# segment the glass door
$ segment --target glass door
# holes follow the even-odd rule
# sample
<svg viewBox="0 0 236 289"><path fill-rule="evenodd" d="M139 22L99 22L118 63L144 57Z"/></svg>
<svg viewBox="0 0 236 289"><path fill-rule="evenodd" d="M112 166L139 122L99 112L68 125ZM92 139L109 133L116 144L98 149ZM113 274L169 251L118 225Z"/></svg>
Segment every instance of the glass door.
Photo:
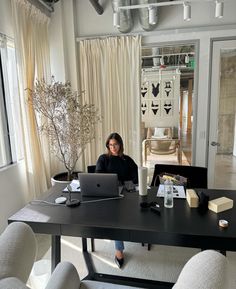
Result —
<svg viewBox="0 0 236 289"><path fill-rule="evenodd" d="M215 41L213 44L212 67L211 92L210 124L209 125L209 141L208 164L208 178L209 188L215 188L236 189L236 40L230 40L226 41Z"/></svg>

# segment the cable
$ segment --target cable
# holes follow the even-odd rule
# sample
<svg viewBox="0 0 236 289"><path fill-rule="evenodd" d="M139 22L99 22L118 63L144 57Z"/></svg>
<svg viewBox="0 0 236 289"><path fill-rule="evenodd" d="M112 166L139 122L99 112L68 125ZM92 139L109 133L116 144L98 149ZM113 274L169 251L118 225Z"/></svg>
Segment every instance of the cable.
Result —
<svg viewBox="0 0 236 289"><path fill-rule="evenodd" d="M55 203L42 200L34 200L29 203L33 205L35 204L42 203L48 205L58 206L62 206L66 207L68 205L64 204L59 204ZM111 200L120 199L124 198L124 195L120 195L119 197L107 198L100 199L94 200L85 201L81 201L81 204L88 203L97 202Z"/></svg>
<svg viewBox="0 0 236 289"><path fill-rule="evenodd" d="M81 204L86 203L98 202L103 201L111 200L120 199L124 198L124 195L120 195L119 197L107 198L94 200L84 201L81 202Z"/></svg>
<svg viewBox="0 0 236 289"><path fill-rule="evenodd" d="M66 206L66 204L59 204L52 202L50 202L42 200L34 200L29 203L33 205L34 204L41 203L49 205L58 206Z"/></svg>

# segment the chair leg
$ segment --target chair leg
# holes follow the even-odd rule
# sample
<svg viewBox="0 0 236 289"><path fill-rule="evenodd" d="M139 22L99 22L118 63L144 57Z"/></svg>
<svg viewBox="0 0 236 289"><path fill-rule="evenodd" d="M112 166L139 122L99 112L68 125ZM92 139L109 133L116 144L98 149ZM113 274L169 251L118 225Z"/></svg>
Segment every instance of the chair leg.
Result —
<svg viewBox="0 0 236 289"><path fill-rule="evenodd" d="M95 247L94 238L91 238L91 251L94 252L95 251Z"/></svg>
<svg viewBox="0 0 236 289"><path fill-rule="evenodd" d="M142 243L142 247L143 246L146 244Z"/></svg>
<svg viewBox="0 0 236 289"><path fill-rule="evenodd" d="M151 244L148 244L148 250L149 252L151 248Z"/></svg>

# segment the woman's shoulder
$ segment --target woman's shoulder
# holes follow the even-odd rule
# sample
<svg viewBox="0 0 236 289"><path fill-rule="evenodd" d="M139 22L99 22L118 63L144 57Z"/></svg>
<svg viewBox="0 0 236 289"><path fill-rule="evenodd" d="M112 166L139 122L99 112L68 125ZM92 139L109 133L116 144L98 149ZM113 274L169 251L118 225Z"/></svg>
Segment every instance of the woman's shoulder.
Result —
<svg viewBox="0 0 236 289"><path fill-rule="evenodd" d="M123 158L129 161L133 161L133 159L128 155L123 154Z"/></svg>
<svg viewBox="0 0 236 289"><path fill-rule="evenodd" d="M108 159L108 155L106 154L101 154L98 159L99 160L104 160Z"/></svg>

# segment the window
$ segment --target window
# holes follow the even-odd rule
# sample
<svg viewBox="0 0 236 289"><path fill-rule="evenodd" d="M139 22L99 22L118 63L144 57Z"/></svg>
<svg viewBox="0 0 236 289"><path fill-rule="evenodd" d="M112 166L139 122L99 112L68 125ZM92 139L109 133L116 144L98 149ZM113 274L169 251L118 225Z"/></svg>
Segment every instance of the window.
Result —
<svg viewBox="0 0 236 289"><path fill-rule="evenodd" d="M2 58L0 54L0 167L2 167L12 163L12 156L10 143L9 128L8 120L7 116L6 103L5 93L4 86L3 75L2 62Z"/></svg>
<svg viewBox="0 0 236 289"><path fill-rule="evenodd" d="M22 131L21 127L20 114L20 104L18 84L17 71L16 61L15 56L15 50L13 45L13 41L8 40L0 35L0 168L6 166L23 158Z"/></svg>

